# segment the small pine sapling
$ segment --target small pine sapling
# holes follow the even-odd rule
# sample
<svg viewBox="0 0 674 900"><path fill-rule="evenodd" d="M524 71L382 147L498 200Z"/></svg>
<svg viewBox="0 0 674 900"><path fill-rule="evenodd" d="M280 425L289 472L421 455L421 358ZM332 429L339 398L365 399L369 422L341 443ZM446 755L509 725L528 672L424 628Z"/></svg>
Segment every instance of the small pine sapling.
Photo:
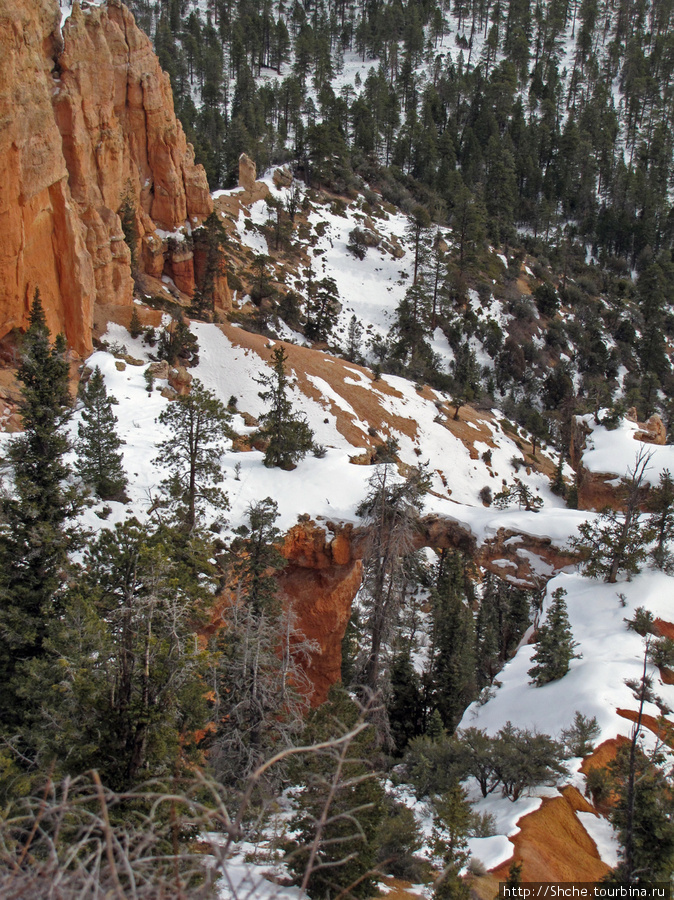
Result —
<svg viewBox="0 0 674 900"><path fill-rule="evenodd" d="M269 440L265 452L264 465L270 468L277 467L288 470L293 468L314 446L313 433L302 414L295 414L287 394L290 385L286 369L287 356L281 346L275 348L272 355L272 373L261 375L257 381L267 389L258 393L260 397L270 407L260 418L261 426L260 433Z"/></svg>
<svg viewBox="0 0 674 900"><path fill-rule="evenodd" d="M89 485L97 497L103 500L115 500L126 502L125 491L127 484L127 477L124 470L120 448L125 443L116 433L117 419L111 408L118 403L114 397L108 396L103 375L97 365L81 395L83 404L82 419L78 427L79 440L77 444L79 473L85 483Z"/></svg>
<svg viewBox="0 0 674 900"><path fill-rule="evenodd" d="M570 661L581 656L573 651L579 645L573 639L568 617L565 600L566 592L562 587L553 592L551 605L547 613L544 624L539 628L537 649L531 660L537 664L527 671L532 678L532 683L539 686L561 678L568 672Z"/></svg>
<svg viewBox="0 0 674 900"><path fill-rule="evenodd" d="M143 334L143 327L140 320L136 306L134 305L131 318L128 329L130 336L135 339L139 337Z"/></svg>
<svg viewBox="0 0 674 900"><path fill-rule="evenodd" d="M542 498L536 496L519 478L515 478L512 484L505 484L500 492L494 495L494 505L500 509L504 509L516 503L520 509L524 508L526 511L537 512L543 506L543 502Z"/></svg>
<svg viewBox="0 0 674 900"><path fill-rule="evenodd" d="M564 745L571 757L587 757L593 752L594 743L601 733L596 717L589 718L576 710L572 725L562 730L561 735Z"/></svg>

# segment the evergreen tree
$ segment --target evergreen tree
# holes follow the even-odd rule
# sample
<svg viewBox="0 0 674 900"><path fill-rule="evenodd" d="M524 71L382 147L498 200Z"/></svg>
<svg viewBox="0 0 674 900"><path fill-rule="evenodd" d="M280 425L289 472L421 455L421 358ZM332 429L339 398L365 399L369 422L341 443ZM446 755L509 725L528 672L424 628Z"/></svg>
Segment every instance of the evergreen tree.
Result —
<svg viewBox="0 0 674 900"><path fill-rule="evenodd" d="M113 397L108 397L103 376L97 365L81 395L83 403L82 420L78 427L79 440L77 445L78 457L78 471L84 482L91 486L96 496L104 500L119 500L124 503L127 481L119 448L125 443L116 435L115 427L117 420L111 408L118 401Z"/></svg>
<svg viewBox="0 0 674 900"><path fill-rule="evenodd" d="M572 545L582 554L584 574L593 577L602 576L607 583L615 583L620 573L625 572L629 578L641 570L641 565L647 556L646 545L650 537L649 531L643 527L640 521L639 508L644 477L650 458L649 454L640 452L624 484L624 501L622 513L609 509L604 510L597 521L581 523L578 529L579 537L572 540Z"/></svg>
<svg viewBox="0 0 674 900"><path fill-rule="evenodd" d="M173 318L169 326L161 331L157 349L157 355L159 359L167 361L171 367L177 364L188 365L195 365L198 361L198 342L196 336L190 331L188 326L181 317Z"/></svg>
<svg viewBox="0 0 674 900"><path fill-rule="evenodd" d="M194 531L207 503L222 510L228 508L228 500L218 485L222 478L219 456L225 439L231 437L230 414L219 399L195 378L188 394L180 395L163 410L159 417L160 423L170 429L171 435L157 446L160 452L157 461L166 465L171 474L162 482L165 504L176 504L170 511L173 518L188 532Z"/></svg>
<svg viewBox="0 0 674 900"><path fill-rule="evenodd" d="M278 587L276 573L285 567L286 561L277 547L282 542L282 532L276 527L275 522L279 515L277 504L272 498L268 497L249 506L248 513L249 524L240 526L235 530L236 538L231 542L230 551L233 561L233 569L239 590L244 592L248 602L257 614L272 608Z"/></svg>
<svg viewBox="0 0 674 900"><path fill-rule="evenodd" d="M338 288L334 279L326 277L310 286L309 295L305 308L306 314L305 334L310 340L320 342L327 342L330 338L338 317L340 308Z"/></svg>
<svg viewBox="0 0 674 900"><path fill-rule="evenodd" d="M443 551L436 587L432 595L432 611L433 627L431 639L431 660L427 676L429 692L429 704L439 711L444 726L450 733L454 731L464 711L476 696L476 683L475 630L473 614L466 602L465 581L461 556L457 553L450 554Z"/></svg>
<svg viewBox="0 0 674 900"><path fill-rule="evenodd" d="M128 330L131 337L135 339L141 336L143 329L137 309L136 305L134 304Z"/></svg>
<svg viewBox="0 0 674 900"><path fill-rule="evenodd" d="M514 802L521 796L522 792L542 784L552 785L562 776L568 774L562 762L563 754L563 746L548 735L514 727L510 721L497 734L493 745L494 765L503 795Z"/></svg>
<svg viewBox="0 0 674 900"><path fill-rule="evenodd" d="M327 702L312 712L303 735L303 746L335 740L334 748L306 755L296 769L293 780L302 787L297 799L298 810L290 825L296 833L298 847L291 854L288 865L301 881L301 887L312 898L336 897L345 890L355 898L369 898L374 890L379 828L384 814L384 793L371 762L377 746L372 727L363 728L363 719L358 707L342 687L332 686ZM350 740L342 740L347 734L354 734Z"/></svg>
<svg viewBox="0 0 674 900"><path fill-rule="evenodd" d="M273 370L271 374L262 374L258 380L267 390L258 393L262 400L269 405L269 409L260 416L261 427L259 432L268 440L264 461L265 466L291 469L313 448L313 434L303 415L294 413L291 402L288 398L289 381L286 371L287 356L281 346L277 346L272 353Z"/></svg>
<svg viewBox="0 0 674 900"><path fill-rule="evenodd" d="M490 683L507 659L509 654L517 645L530 623L530 596L528 592L510 584L488 572L482 585L482 598L476 621L476 642L478 666L478 689Z"/></svg>
<svg viewBox="0 0 674 900"><path fill-rule="evenodd" d="M454 359L451 364L452 378L452 402L455 407L454 420L458 420L460 408L467 403L479 397L481 390L480 372L474 351L469 345L467 340L456 348Z"/></svg>
<svg viewBox="0 0 674 900"><path fill-rule="evenodd" d="M196 247L200 249L205 258L205 264L199 290L195 295L192 304L193 311L200 316L208 315L212 316L215 308L215 291L217 280L224 275L224 253L227 243L227 235L218 215L217 211L213 211L205 220L202 227L195 232L194 239Z"/></svg>
<svg viewBox="0 0 674 900"><path fill-rule="evenodd" d="M3 599L0 611L0 676L3 686L0 701L0 718L6 727L22 720L26 706L16 695L21 682L20 670L24 663L43 654L47 626L57 609L57 599L68 563L68 554L77 544L77 532L71 523L78 510L77 494L68 485L70 470L63 458L70 447L64 427L72 412L68 386L69 369L64 338L60 334L52 346L39 293L36 289L30 315L30 325L23 340L22 357L17 376L22 385L21 412L25 432L10 442L8 454L13 476L14 495L1 498L3 523L0 532L0 590Z"/></svg>
<svg viewBox="0 0 674 900"><path fill-rule="evenodd" d="M594 716L590 719L576 710L573 724L568 728L562 730L561 735L564 744L572 757L585 757L590 755L594 748L594 742L602 732Z"/></svg>
<svg viewBox="0 0 674 900"><path fill-rule="evenodd" d="M206 725L207 711L203 685L206 657L194 639L194 629L214 587L211 573L202 565L199 580L190 578L165 528L153 529L132 519L105 530L87 549L78 577L63 599L60 616L48 622L48 654L32 661L24 691L39 699L39 713L34 714L29 739L42 766L53 764L58 773L80 774L85 768L96 768L108 786L123 791L150 777L170 777L199 759L191 732Z"/></svg>
<svg viewBox="0 0 674 900"><path fill-rule="evenodd" d="M577 644L573 639L567 613L565 600L566 592L562 587L553 592L551 604L547 612L545 622L539 627L537 647L532 659L535 665L527 671L536 686L540 686L563 677L568 671L571 660L580 656L573 651Z"/></svg>
<svg viewBox="0 0 674 900"><path fill-rule="evenodd" d="M609 766L609 781L613 796L611 822L616 830L621 847L618 867L608 878L619 883L648 883L667 879L674 863L674 805L672 801L672 783L666 772L661 754L656 754L653 760L638 747L634 750L634 761L630 759L630 745L618 747L616 758Z"/></svg>
<svg viewBox="0 0 674 900"><path fill-rule="evenodd" d="M425 290L420 284L410 288L396 308L395 319L392 325L389 337L391 344L391 355L402 362L407 368L410 377L423 378L429 370L437 368L437 361L428 340L428 331L424 312L425 302Z"/></svg>
<svg viewBox="0 0 674 900"><path fill-rule="evenodd" d="M404 751L410 740L420 734L422 718L422 699L419 675L415 672L409 652L401 652L394 657L389 677L390 681L390 692L387 702L387 710L392 739L398 752Z"/></svg>
<svg viewBox="0 0 674 900"><path fill-rule="evenodd" d="M435 853L443 859L443 870L435 885L433 897L437 900L468 900L470 893L468 885L460 878L459 873L468 861L469 856L467 840L469 835L473 817L465 789L456 782L447 792L432 801L435 812L434 820L433 841Z"/></svg>
<svg viewBox="0 0 674 900"><path fill-rule="evenodd" d="M429 252L431 225L431 218L427 208L417 204L412 211L411 218L406 228L406 235L411 246L414 261L413 276L413 285L416 285L423 265Z"/></svg>
<svg viewBox="0 0 674 900"><path fill-rule="evenodd" d="M365 593L363 604L367 612L366 629L369 644L362 667L364 684L375 694L379 689L381 673L380 666L386 643L395 626L405 585L405 563L412 551L412 539L426 486L426 477L421 469L413 469L405 480L397 478L390 464L378 467L369 482L370 486L368 494L357 510L358 515L363 517L367 526L368 540L364 559L365 567L363 582Z"/></svg>
<svg viewBox="0 0 674 900"><path fill-rule="evenodd" d="M658 569L669 571L672 565L672 553L668 546L674 537L674 482L669 471L665 469L660 475L659 484L650 490L648 496L648 508L651 514L648 523L648 530L654 534L655 545L651 552L651 558Z"/></svg>
<svg viewBox="0 0 674 900"><path fill-rule="evenodd" d="M357 362L361 361L360 347L363 333L363 327L354 313L349 321L347 333L347 344L345 352L345 358L351 362Z"/></svg>
<svg viewBox="0 0 674 900"><path fill-rule="evenodd" d="M527 485L518 478L514 478L512 484L504 484L502 490L494 495L494 505L501 509L507 508L515 502L521 510L523 508L527 511L537 512L543 505L543 499L535 495Z"/></svg>

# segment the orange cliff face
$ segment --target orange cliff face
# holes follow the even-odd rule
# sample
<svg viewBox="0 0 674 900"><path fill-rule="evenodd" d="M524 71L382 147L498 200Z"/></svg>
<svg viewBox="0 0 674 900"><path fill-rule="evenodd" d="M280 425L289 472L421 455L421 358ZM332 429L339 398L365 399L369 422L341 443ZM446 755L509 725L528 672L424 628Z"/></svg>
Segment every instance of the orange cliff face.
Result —
<svg viewBox="0 0 674 900"><path fill-rule="evenodd" d="M282 550L288 564L279 576L279 594L285 604L292 607L298 628L303 637L314 642L315 650L308 655L306 673L313 687L312 705L317 706L326 700L331 686L341 680L342 641L351 613L351 606L361 584L362 576L362 558L350 526L339 529L332 539L324 529L312 522L305 522L292 527L286 536Z"/></svg>
<svg viewBox="0 0 674 900"><path fill-rule="evenodd" d="M139 237L138 268L156 276L171 271L171 251L154 228L172 231L188 222L193 226L201 222L213 209L204 169L194 164L193 152L174 113L169 77L161 69L148 38L137 28L130 12L117 0L83 12L76 4L60 35L60 12L55 0L18 0L0 5L0 49L4 61L0 91L0 337L24 325L35 288L39 286L51 331L64 331L71 347L81 355L90 351L95 304L129 306L133 297L130 255L117 211L126 197L135 208ZM193 265L189 249L179 246L180 288L194 286Z"/></svg>

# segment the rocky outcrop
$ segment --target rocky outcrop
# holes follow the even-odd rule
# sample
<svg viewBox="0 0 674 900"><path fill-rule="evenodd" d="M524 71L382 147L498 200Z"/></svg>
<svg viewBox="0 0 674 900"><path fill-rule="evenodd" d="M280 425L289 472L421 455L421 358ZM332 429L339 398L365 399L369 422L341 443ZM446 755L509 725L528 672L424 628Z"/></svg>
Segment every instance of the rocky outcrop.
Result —
<svg viewBox="0 0 674 900"><path fill-rule="evenodd" d="M662 419L657 413L652 415L645 423L638 423L637 412L635 408L631 408L628 412L626 417L640 425L640 430L634 434L635 439L645 443L649 443L657 445L666 445L667 429Z"/></svg>
<svg viewBox="0 0 674 900"><path fill-rule="evenodd" d="M575 480L578 492L578 508L583 510L622 509L624 504L624 489L620 478L626 473L602 473L589 471L583 464L583 454L586 447L587 437L593 432L582 419L574 418L571 429L570 454L571 464L576 473ZM654 415L645 423L640 425L640 430L634 433L634 440L665 444L665 428L659 416ZM643 498L642 507L646 504L648 488L647 484L642 490ZM633 416L626 416L632 421L636 422L636 412ZM639 448L635 446L635 455Z"/></svg>
<svg viewBox="0 0 674 900"><path fill-rule="evenodd" d="M288 563L279 577L280 595L285 603L294 609L297 630L306 638L315 642L315 648L309 655L305 670L314 688L312 703L319 704L326 700L329 687L341 679L341 645L351 612L351 604L361 584L362 560L367 548L368 532L352 525L327 522L325 528L308 519L290 529L285 538L282 552ZM491 541L478 548L475 538L468 529L456 522L439 516L429 516L422 519L414 540L414 547L459 550L499 576L519 584L539 588L561 569L575 561L574 557L555 548L549 539L520 535L503 530ZM504 566L504 562L512 562L512 569Z"/></svg>
<svg viewBox="0 0 674 900"><path fill-rule="evenodd" d="M254 190L256 182L256 166L254 161L243 152L239 159L239 172L238 185L248 192Z"/></svg>
<svg viewBox="0 0 674 900"><path fill-rule="evenodd" d="M3 78L0 84L0 158L4 161L0 174L0 338L14 328L24 327L35 287L40 288L51 330L64 331L72 348L82 355L90 350L94 305L129 305L132 300L131 256L118 214L123 202L131 212L138 236L137 266L157 278L168 268L187 294L194 289L194 275L190 247L169 247L165 235L158 235L156 226L169 233L186 224L196 225L213 210L204 168L195 165L193 153L175 116L169 79L161 69L148 38L136 27L132 14L117 0L83 11L77 3L60 33L60 11L54 0L20 0L0 7L0 47L3 58Z"/></svg>
<svg viewBox="0 0 674 900"><path fill-rule="evenodd" d="M256 181L256 163L245 153L241 153L239 160L239 166L238 185L244 190L240 199L241 204L248 206L257 201L269 196L269 187L263 182Z"/></svg>
<svg viewBox="0 0 674 900"><path fill-rule="evenodd" d="M305 671L314 688L311 699L312 705L318 705L327 699L329 688L341 679L342 641L351 613L351 604L361 584L362 562L358 557L351 526L336 529L333 535L309 520L294 526L286 536L282 552L288 563L279 578L280 594L284 602L293 608L298 630L306 639L315 642L315 649L309 655Z"/></svg>
<svg viewBox="0 0 674 900"><path fill-rule="evenodd" d="M608 865L601 861L596 845L577 817L576 812L589 812L596 815L596 810L586 801L575 787L570 786L563 789L559 797L543 799L541 807L518 821L518 832L510 839L514 846L514 859L522 864L521 877L523 881L550 882L598 882L610 871ZM499 880L507 880L511 860L494 870Z"/></svg>

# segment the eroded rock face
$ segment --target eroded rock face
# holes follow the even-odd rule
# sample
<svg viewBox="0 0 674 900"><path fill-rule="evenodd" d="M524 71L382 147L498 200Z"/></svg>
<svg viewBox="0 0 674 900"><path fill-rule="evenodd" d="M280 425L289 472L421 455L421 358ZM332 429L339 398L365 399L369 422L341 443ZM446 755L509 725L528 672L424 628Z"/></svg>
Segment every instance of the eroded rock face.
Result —
<svg viewBox="0 0 674 900"><path fill-rule="evenodd" d="M282 552L289 564L279 576L280 596L285 604L292 606L296 616L296 628L307 638L316 642L316 650L310 653L305 671L314 687L312 703L318 705L326 700L330 686L341 679L341 645L351 612L351 606L361 584L363 567L362 560L368 548L368 531L364 528L355 528L350 524L326 523L327 530L309 519L296 524L286 535ZM438 516L427 516L421 520L414 542L415 548L428 547L461 551L495 574L520 584L539 588L563 567L575 561L573 556L556 548L550 540L502 531L491 541L478 548L476 540L467 528L452 520ZM534 566L532 558L538 557L538 565Z"/></svg>
<svg viewBox="0 0 674 900"><path fill-rule="evenodd" d="M312 706L325 702L330 687L341 680L342 641L351 613L351 604L360 586L362 578L362 561L355 555L353 536L350 526L338 530L333 537L312 521L295 525L286 536L282 552L289 563L279 577L280 596L295 612L298 630L308 639L315 642L316 650L310 654L305 672L313 685Z"/></svg>
<svg viewBox="0 0 674 900"><path fill-rule="evenodd" d="M238 183L240 187L247 191L254 191L256 180L256 167L255 163L246 153L242 153L239 158L239 172Z"/></svg>
<svg viewBox="0 0 674 900"><path fill-rule="evenodd" d="M125 197L135 211L139 269L155 276L163 274L169 252L154 226L171 232L189 221L194 227L213 210L204 168L195 165L193 153L175 116L169 79L161 69L148 38L136 27L132 14L117 0L83 11L76 4L60 35L60 9L54 0L19 0L0 6L0 49L3 59L3 77L0 81L0 246L0 338L15 327L24 328L35 287L39 286L51 331L64 331L72 348L81 355L90 351L94 304L128 305L132 300L131 258L118 212ZM181 258L170 261L186 294L194 287L194 272L190 252L182 251Z"/></svg>

